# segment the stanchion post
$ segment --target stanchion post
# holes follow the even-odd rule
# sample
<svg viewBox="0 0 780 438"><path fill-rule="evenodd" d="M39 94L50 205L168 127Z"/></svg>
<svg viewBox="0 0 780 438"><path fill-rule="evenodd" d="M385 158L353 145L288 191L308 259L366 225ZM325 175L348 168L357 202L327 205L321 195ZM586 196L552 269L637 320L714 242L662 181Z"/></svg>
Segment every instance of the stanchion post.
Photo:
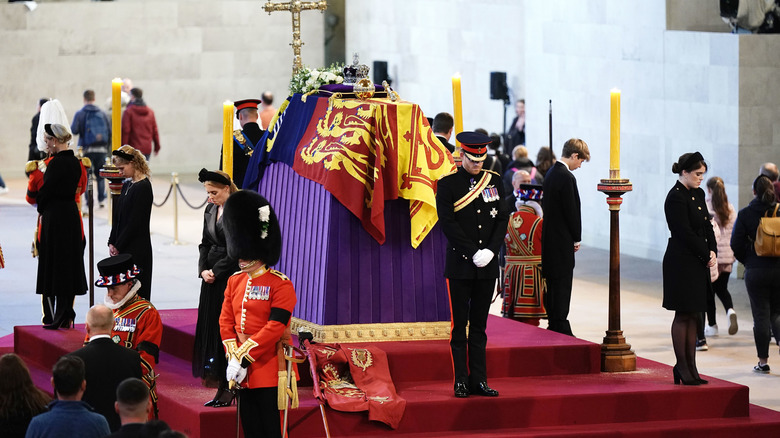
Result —
<svg viewBox="0 0 780 438"><path fill-rule="evenodd" d="M178 234L178 196L177 192L178 188L178 173L172 171L172 179L173 201L173 207L174 211L173 215L174 221L174 245L179 245Z"/></svg>

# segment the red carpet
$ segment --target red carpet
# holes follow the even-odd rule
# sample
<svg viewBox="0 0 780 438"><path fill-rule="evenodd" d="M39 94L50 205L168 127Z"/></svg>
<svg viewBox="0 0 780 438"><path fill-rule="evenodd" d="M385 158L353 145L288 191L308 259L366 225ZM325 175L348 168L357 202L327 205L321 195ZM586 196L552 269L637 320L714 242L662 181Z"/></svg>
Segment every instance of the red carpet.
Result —
<svg viewBox="0 0 780 438"><path fill-rule="evenodd" d="M497 398L472 397L456 400L452 395L452 371L447 341L385 342L377 344L388 354L390 370L399 395L407 400L406 411L398 429L394 431L382 424L369 422L365 413L345 413L326 409L332 436L372 437L387 436L422 437L597 436L699 436L704 437L774 435L780 428L780 413L750 405L747 387L712 378L709 385L696 387L673 386L671 367L639 358L636 363L639 371L628 373L603 373L599 372L600 350L598 345L491 315L488 325L488 368L490 385L502 394ZM214 390L200 387L200 380L191 377L190 354L192 349L196 310L161 310L164 328L160 362L157 367L161 418L191 438L235 436L236 412L234 407L221 409L205 408L201 404L212 397ZM45 331L38 326L15 327L13 349L27 361L37 385L50 392L50 368L59 356L80 347L83 340L83 327L77 326L75 330ZM301 367L300 408L290 411L290 437L324 437L319 408L311 393L308 369ZM0 348L9 343L0 340Z"/></svg>

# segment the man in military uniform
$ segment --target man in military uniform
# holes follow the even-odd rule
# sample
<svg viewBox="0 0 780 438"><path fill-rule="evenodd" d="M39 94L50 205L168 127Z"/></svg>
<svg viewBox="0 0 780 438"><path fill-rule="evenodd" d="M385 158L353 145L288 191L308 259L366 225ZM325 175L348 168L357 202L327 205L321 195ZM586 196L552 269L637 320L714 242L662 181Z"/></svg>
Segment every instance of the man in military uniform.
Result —
<svg viewBox="0 0 780 438"><path fill-rule="evenodd" d="M487 156L487 146L492 140L489 136L473 132L462 132L455 137L461 143L463 155L462 167L438 180L437 207L440 224L448 242L445 269L452 310L452 328L450 341L455 378L454 391L456 397L467 397L471 394L497 396L499 392L488 387L486 367L486 324L491 300L499 273L497 256L507 229L508 209L505 201L501 176L495 172L482 170L483 163ZM469 327L468 339L466 335L467 323Z"/></svg>
<svg viewBox="0 0 780 438"><path fill-rule="evenodd" d="M237 113L237 117L242 129L233 131L233 160L232 179L238 188L242 188L244 178L251 156L264 134L264 132L258 123L259 116L258 105L261 101L257 99L246 99L233 102ZM220 170L222 170L222 153L220 156Z"/></svg>
<svg viewBox="0 0 780 438"><path fill-rule="evenodd" d="M154 410L154 416L157 416L156 376L153 365L159 362L159 348L161 340L163 327L159 313L151 303L137 294L141 286L140 282L137 278L141 270L134 264L131 254L120 254L100 261L97 265L101 277L94 284L98 287L106 287L107 291L104 304L112 310L115 322L111 334L112 340L116 343L139 352L141 357L142 378L149 387Z"/></svg>
<svg viewBox="0 0 780 438"><path fill-rule="evenodd" d="M244 382L244 389L240 390L240 415L245 437L283 437L280 418L278 400L280 380L278 372L286 369L283 364L282 339L289 337L288 326L297 299L292 283L284 274L269 268L279 260L281 249L281 233L277 219L267 200L255 192L243 189L231 195L225 203L223 218L228 253L230 257L238 260L241 271L230 277L224 292L223 306L219 321L221 337L228 360L226 380L232 384Z"/></svg>

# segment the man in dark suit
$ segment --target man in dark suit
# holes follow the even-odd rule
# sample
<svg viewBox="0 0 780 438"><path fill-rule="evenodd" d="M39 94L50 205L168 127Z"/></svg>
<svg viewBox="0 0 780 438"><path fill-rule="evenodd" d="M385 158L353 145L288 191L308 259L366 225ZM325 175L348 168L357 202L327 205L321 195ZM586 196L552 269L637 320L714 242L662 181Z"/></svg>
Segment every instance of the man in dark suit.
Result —
<svg viewBox="0 0 780 438"><path fill-rule="evenodd" d="M433 120L432 129L434 133L443 146L453 154L455 150L455 146L449 143L453 130L454 124L454 120L452 116L445 112L437 114Z"/></svg>
<svg viewBox="0 0 780 438"><path fill-rule="evenodd" d="M548 329L557 332L573 336L568 318L575 261L574 253L580 248L581 234L581 220L580 201L576 179L572 172L580 167L584 161L589 161L590 155L587 144L582 139L570 139L563 146L562 156L547 173L544 179L542 205L544 213L544 221L542 231L542 271L547 283L547 293L544 298L548 316Z"/></svg>
<svg viewBox="0 0 780 438"><path fill-rule="evenodd" d="M233 131L233 165L232 172L222 168L222 152L220 155L220 165L219 170L224 170L232 175L232 179L238 188L242 188L247 167L254 151L257 147L265 132L258 123L259 115L258 106L262 101L258 99L246 99L235 101L234 103L241 129Z"/></svg>
<svg viewBox="0 0 780 438"><path fill-rule="evenodd" d="M439 222L448 242L444 274L447 279L452 311L452 329L450 343L455 377L454 390L456 397L467 397L471 394L498 396L498 392L487 385L486 358L486 324L491 300L499 273L497 256L507 229L508 211L500 175L494 172L481 170L487 154L487 146L492 141L490 137L476 132L463 132L457 135L457 139L461 144L463 155L462 167L439 180L436 198ZM467 323L469 327L468 339L466 335Z"/></svg>
<svg viewBox="0 0 780 438"><path fill-rule="evenodd" d="M102 304L98 304L89 309L86 316L86 330L89 341L88 345L70 354L80 357L85 363L85 377L87 384L82 400L90 404L95 410L106 418L112 431L118 430L120 426L120 419L114 408L114 403L116 399L116 389L123 380L130 377L141 378L141 367L140 356L138 352L117 344L112 340L110 334L115 322L112 310Z"/></svg>

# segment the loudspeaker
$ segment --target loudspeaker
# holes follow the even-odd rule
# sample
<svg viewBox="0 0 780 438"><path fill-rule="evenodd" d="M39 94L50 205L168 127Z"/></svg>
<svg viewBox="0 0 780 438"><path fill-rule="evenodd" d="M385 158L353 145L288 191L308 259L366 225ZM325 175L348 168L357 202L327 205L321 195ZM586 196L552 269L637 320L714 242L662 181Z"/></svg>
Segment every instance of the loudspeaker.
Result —
<svg viewBox="0 0 780 438"><path fill-rule="evenodd" d="M508 100L508 92L506 80L506 72L490 72L490 100Z"/></svg>
<svg viewBox="0 0 780 438"><path fill-rule="evenodd" d="M388 75L388 65L387 61L373 61L373 83L381 85L384 80L387 80L388 84L392 84L391 80Z"/></svg>

